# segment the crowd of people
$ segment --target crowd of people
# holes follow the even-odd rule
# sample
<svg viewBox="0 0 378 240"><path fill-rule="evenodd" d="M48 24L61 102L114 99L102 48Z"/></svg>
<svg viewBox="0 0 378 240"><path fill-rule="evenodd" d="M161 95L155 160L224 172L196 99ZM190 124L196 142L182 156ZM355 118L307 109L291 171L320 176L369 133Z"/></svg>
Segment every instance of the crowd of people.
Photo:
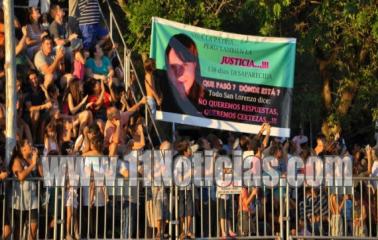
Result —
<svg viewBox="0 0 378 240"><path fill-rule="evenodd" d="M1 131L0 142L2 168L0 176L2 180L15 178L17 183L14 187L4 187L3 195L6 203L3 213L7 212L3 225L2 235L6 240L13 231L15 239L21 238L14 222L18 226L28 224L28 238L35 239L37 234L39 213L37 209L40 196L35 196L36 182L26 181L31 177L41 177L43 173L40 156L80 154L84 156L103 154L115 155L126 149L141 149L145 146L141 115L137 112L147 101L143 97L138 103L126 97L122 71L118 71L114 50L117 46L111 42L107 29L102 26L100 7L97 0L78 1L74 10L70 9L70 16L66 17L64 9L59 5L51 5L49 10L41 14L37 6L28 8L26 25L22 25L16 17L14 24L16 39L16 67L17 71L16 88L17 95L16 144L10 163L5 165L5 117L6 113L5 102L5 56L4 11L0 10L0 126ZM72 203L77 200L76 191L71 189L67 197L67 229L71 228L71 216L76 216L77 204ZM14 217L11 224L9 210L14 209ZM90 198L88 192L81 197ZM75 226L76 239L78 237ZM68 233L67 238L72 236Z"/></svg>
<svg viewBox="0 0 378 240"><path fill-rule="evenodd" d="M122 156L136 150L141 152L151 148L146 138L146 129L144 125L143 108L149 106L153 114L162 101L154 86L154 62L149 58L145 63L145 83L147 96L135 101L124 88L122 71L118 71L114 53L116 47L110 40L107 30L101 26L100 11L97 0L78 1L76 10L67 20L64 10L58 5L52 5L48 14L41 15L38 8L32 6L28 11L28 23L23 26L16 20L15 25L17 40L16 52L17 58L17 142L9 165L5 164L5 113L4 34L0 34L0 141L1 159L0 178L2 182L1 218L3 239L8 239L12 234L15 239L27 238L36 240L38 232L44 234L40 227L42 208L48 221L49 235L57 225L54 207L55 188L46 188L45 200L37 191L37 181L30 179L44 176L40 156L73 155L85 156L85 160L98 155ZM279 216L281 195L277 188L267 189L258 187L242 188L239 194L217 196L215 186L202 188L193 186L178 189L173 195L174 188L166 187L139 188L128 187L116 193L106 188L93 186L77 188L67 183L61 203L65 208L65 214L60 216L65 227L65 239L93 237L108 237L115 230L105 224L106 219L114 219L114 214L124 220L112 225L123 238L149 237L168 238L168 225L178 220L180 230L175 234L181 238L208 237L236 238L240 236L271 235L279 235L281 220ZM174 150L177 158L191 158L194 151L214 150L218 155L232 155L232 150L253 151L256 157L273 156L278 162L277 170L283 178L287 175L287 160L295 155L306 161L310 155L322 156L326 155L351 156L353 160L353 176L378 176L378 151L371 147L347 146L341 137L327 138L321 134L316 137L316 146L312 149L302 129L294 138L284 140L270 136L270 124L263 124L259 133L255 135L237 134L226 132L219 134L210 133L193 139L176 134L175 141L164 141L157 147L161 150ZM336 192L327 188L315 188L305 187L284 192L284 196L288 196L290 234L303 236L311 234L337 236L352 236L359 237L378 234L376 227L378 223L377 187L366 182L355 184L352 192ZM127 180L129 176L129 164L120 158L117 165L118 177ZM4 24L4 14L0 10L0 26ZM148 227L142 228L137 223L146 220ZM169 208L173 196L176 204ZM122 206L120 211L110 210ZM143 169L137 169L142 175ZM305 168L298 170L305 172ZM148 229L146 236L144 229Z"/></svg>

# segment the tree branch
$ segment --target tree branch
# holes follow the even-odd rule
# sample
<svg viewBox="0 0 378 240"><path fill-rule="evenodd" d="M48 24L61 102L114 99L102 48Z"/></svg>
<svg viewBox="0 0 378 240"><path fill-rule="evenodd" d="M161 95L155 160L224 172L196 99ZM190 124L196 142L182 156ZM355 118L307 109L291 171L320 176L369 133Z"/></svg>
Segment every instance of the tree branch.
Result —
<svg viewBox="0 0 378 240"><path fill-rule="evenodd" d="M221 11L222 11L223 7L231 2L231 0L222 0L215 12L215 15L218 16Z"/></svg>

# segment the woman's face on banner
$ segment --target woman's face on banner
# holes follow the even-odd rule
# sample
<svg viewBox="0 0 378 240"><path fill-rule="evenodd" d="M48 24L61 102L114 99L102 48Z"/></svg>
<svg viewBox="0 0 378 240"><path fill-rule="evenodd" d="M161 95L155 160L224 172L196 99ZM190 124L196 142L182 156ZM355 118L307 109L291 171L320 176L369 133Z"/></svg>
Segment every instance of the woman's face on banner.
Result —
<svg viewBox="0 0 378 240"><path fill-rule="evenodd" d="M168 54L168 64L167 69L169 79L179 88L179 92L185 91L185 95L189 95L191 87L192 87L195 80L196 73L196 62L185 62L179 57L174 49L171 49Z"/></svg>

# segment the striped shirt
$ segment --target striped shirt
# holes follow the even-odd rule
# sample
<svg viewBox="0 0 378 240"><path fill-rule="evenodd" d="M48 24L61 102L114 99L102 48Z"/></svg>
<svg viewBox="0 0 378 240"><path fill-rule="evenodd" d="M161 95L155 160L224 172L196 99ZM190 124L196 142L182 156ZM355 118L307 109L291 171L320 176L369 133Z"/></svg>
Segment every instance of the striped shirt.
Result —
<svg viewBox="0 0 378 240"><path fill-rule="evenodd" d="M306 200L305 204L302 200L299 205L300 211L300 219L303 219L305 214L306 214L307 219L311 219L312 216L318 216L322 215L324 221L328 216L328 200L327 193L323 193L321 199L319 193L317 196L307 195L305 200Z"/></svg>
<svg viewBox="0 0 378 240"><path fill-rule="evenodd" d="M98 0L79 0L79 4L78 4L80 15L78 19L80 25L98 24L100 21L100 11L99 7Z"/></svg>

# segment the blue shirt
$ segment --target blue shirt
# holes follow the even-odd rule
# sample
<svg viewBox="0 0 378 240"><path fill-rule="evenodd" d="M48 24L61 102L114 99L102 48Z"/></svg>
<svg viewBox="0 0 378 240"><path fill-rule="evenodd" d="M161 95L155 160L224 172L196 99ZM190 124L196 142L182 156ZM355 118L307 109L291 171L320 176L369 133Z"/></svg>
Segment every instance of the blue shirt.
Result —
<svg viewBox="0 0 378 240"><path fill-rule="evenodd" d="M106 75L109 73L108 68L111 67L111 63L108 57L103 56L102 58L102 62L101 66L97 66L94 59L92 58L90 58L86 61L85 66L86 68L90 68L94 74Z"/></svg>
<svg viewBox="0 0 378 240"><path fill-rule="evenodd" d="M348 221L352 221L352 215L353 215L352 211L353 211L352 201L353 200L349 199L345 201L345 205L344 205L346 209L344 210L343 208L342 212L343 216L345 213L346 217L347 222Z"/></svg>

